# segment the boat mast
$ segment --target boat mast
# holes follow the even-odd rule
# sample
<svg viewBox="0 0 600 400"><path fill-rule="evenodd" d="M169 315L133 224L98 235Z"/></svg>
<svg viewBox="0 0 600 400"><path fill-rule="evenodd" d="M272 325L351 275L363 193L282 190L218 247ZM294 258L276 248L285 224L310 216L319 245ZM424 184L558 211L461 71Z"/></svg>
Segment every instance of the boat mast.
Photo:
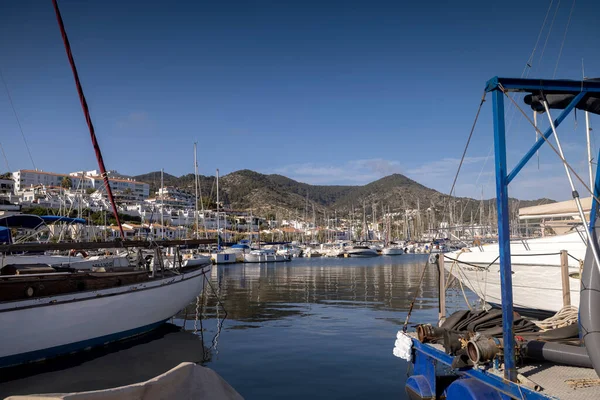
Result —
<svg viewBox="0 0 600 400"><path fill-rule="evenodd" d="M219 203L219 169L216 169L216 194L217 202L216 206L217 210L217 250L220 250L220 231L219 233L220 228L220 224Z"/></svg>
<svg viewBox="0 0 600 400"><path fill-rule="evenodd" d="M197 144L198 143L194 142L194 164L195 186L195 212L196 238L199 238L199 224L198 203L198 175L197 152Z"/></svg>
<svg viewBox="0 0 600 400"><path fill-rule="evenodd" d="M62 38L72 71L80 101L88 127L93 147L95 151L97 160L109 200L111 204L114 215L121 234L121 238L125 239L124 231L119 217L117 208L110 185L104 162L98 142L95 133L89 110L78 74L69 42L57 2L57 0L52 0Z"/></svg>
<svg viewBox="0 0 600 400"><path fill-rule="evenodd" d="M594 181L592 165L593 161L591 153L591 142L590 138L591 134L591 130L588 111L585 111L586 133L587 144L588 160L588 165L590 185L590 189L593 193L594 189Z"/></svg>
<svg viewBox="0 0 600 400"><path fill-rule="evenodd" d="M164 169L161 169L161 189L160 193L161 205L161 238L164 239Z"/></svg>

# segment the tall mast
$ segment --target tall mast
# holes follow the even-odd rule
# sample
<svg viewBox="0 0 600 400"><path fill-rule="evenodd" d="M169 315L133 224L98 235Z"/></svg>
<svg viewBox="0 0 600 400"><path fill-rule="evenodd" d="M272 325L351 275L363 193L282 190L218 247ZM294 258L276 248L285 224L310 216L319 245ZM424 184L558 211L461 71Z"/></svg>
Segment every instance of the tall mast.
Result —
<svg viewBox="0 0 600 400"><path fill-rule="evenodd" d="M217 195L216 193L217 201L217 230L217 250L220 250L220 224L219 203L219 169L217 169L216 172L216 189Z"/></svg>
<svg viewBox="0 0 600 400"><path fill-rule="evenodd" d="M197 144L198 143L194 142L194 164L195 186L195 212L196 238L199 238L199 224L198 203L198 175L197 152Z"/></svg>
<svg viewBox="0 0 600 400"><path fill-rule="evenodd" d="M125 239L124 232L118 213L117 207L115 202L103 159L99 145L97 141L89 110L78 74L67 35L65 29L60 11L58 7L57 0L52 0L58 23L69 62L71 67L80 101L88 127L93 147L96 154L97 161L109 200L111 204L114 215L121 234L121 238Z"/></svg>
<svg viewBox="0 0 600 400"><path fill-rule="evenodd" d="M593 193L594 189L594 181L592 165L592 160L593 162L591 151L591 143L590 138L591 130L589 118L589 113L585 110L586 133L587 144L588 160L588 165L590 185L590 189Z"/></svg>
<svg viewBox="0 0 600 400"><path fill-rule="evenodd" d="M161 198L161 238L164 239L164 169L161 169L161 189L160 194L161 192L160 200Z"/></svg>

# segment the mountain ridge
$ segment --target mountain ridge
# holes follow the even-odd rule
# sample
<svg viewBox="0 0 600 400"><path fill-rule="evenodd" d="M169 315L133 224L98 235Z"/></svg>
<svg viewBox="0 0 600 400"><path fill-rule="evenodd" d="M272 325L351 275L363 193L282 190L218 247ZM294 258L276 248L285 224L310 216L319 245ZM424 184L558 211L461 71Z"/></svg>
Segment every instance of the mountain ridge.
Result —
<svg viewBox="0 0 600 400"><path fill-rule="evenodd" d="M398 173L389 175L364 185L313 185L301 182L279 174L263 174L252 170L244 169L221 176L219 180L220 201L234 209L243 210L251 210L258 214L278 215L283 218L302 217L309 219L316 213L322 218L326 215L340 214L340 216L360 213L374 218L385 211L395 212L418 209L425 211L429 209L432 214L448 214L452 209L455 213L454 220L464 222L483 219L479 215L481 207L481 200L464 197L451 197ZM195 193L193 173L178 177L164 172L164 186L173 186L190 193ZM203 198L211 202L216 201L216 177L199 175L200 189ZM515 215L519 207L555 202L551 199L521 200L511 198L509 202L511 214ZM132 177L150 184L152 194L160 187L160 170ZM495 198L483 200L485 213L484 218L489 218L489 210L494 210Z"/></svg>

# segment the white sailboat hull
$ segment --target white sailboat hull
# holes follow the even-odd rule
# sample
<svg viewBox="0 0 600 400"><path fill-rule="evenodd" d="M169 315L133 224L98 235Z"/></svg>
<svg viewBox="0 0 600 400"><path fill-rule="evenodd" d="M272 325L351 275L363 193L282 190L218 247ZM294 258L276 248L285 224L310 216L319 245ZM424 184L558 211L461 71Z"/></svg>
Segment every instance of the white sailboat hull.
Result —
<svg viewBox="0 0 600 400"><path fill-rule="evenodd" d="M511 243L511 258L514 308L524 311L555 313L563 307L560 254L560 250L567 250L570 256L568 261L570 278L569 282L572 305L579 306L580 278L579 280L580 265L579 261L584 259L586 246L577 232L570 234ZM494 305L501 305L500 267L498 257L499 252L497 243L480 247L471 247L468 252L460 251L446 253L445 268L483 300ZM448 258L459 260L456 264Z"/></svg>
<svg viewBox="0 0 600 400"><path fill-rule="evenodd" d="M224 252L220 253L215 253L211 254L211 259L214 264L227 264L236 263L237 261L238 253L232 252L231 253L227 252Z"/></svg>
<svg viewBox="0 0 600 400"><path fill-rule="evenodd" d="M182 309L201 293L204 287L205 275L211 269L207 267L162 279L102 290L76 293L0 304L0 322L2 326L0 333L0 342L5 344L0 348L0 368L43 359L65 354L144 333L158 326Z"/></svg>
<svg viewBox="0 0 600 400"><path fill-rule="evenodd" d="M246 253L244 256L244 262L249 263L279 262L290 261L292 257L287 255L269 254L259 254Z"/></svg>

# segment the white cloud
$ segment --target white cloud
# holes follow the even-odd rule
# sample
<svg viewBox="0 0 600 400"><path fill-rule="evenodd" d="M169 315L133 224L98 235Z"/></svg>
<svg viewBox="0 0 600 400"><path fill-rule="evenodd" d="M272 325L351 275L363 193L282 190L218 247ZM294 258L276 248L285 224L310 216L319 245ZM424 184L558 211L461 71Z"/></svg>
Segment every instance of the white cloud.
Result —
<svg viewBox="0 0 600 400"><path fill-rule="evenodd" d="M379 159L362 159L345 162L341 165L330 165L318 163L312 163L294 164L278 168L273 172L284 175L296 180L312 184L341 184L360 185L368 183L391 174L401 172L400 164L398 161Z"/></svg>
<svg viewBox="0 0 600 400"><path fill-rule="evenodd" d="M135 111L128 114L120 118L116 122L116 127L120 129L132 129L147 128L153 125L153 123L149 116L147 112L141 111Z"/></svg>
<svg viewBox="0 0 600 400"><path fill-rule="evenodd" d="M394 173L401 173L426 186L448 194L460 162L460 158L443 158L405 169L398 160L372 159L351 160L340 164L313 163L293 164L276 169L275 172L305 183L329 185L338 184L363 185ZM570 199L571 192L563 167L556 157L546 157L547 161L539 166L532 160L509 186L509 196L523 199L534 199L545 197L557 200ZM483 198L495 197L495 181L494 158L490 151L490 156L465 157L455 189L455 195L463 197L481 198L483 188ZM579 175L587 182L587 167L585 161L572 164ZM590 194L578 183L577 187L582 197Z"/></svg>

